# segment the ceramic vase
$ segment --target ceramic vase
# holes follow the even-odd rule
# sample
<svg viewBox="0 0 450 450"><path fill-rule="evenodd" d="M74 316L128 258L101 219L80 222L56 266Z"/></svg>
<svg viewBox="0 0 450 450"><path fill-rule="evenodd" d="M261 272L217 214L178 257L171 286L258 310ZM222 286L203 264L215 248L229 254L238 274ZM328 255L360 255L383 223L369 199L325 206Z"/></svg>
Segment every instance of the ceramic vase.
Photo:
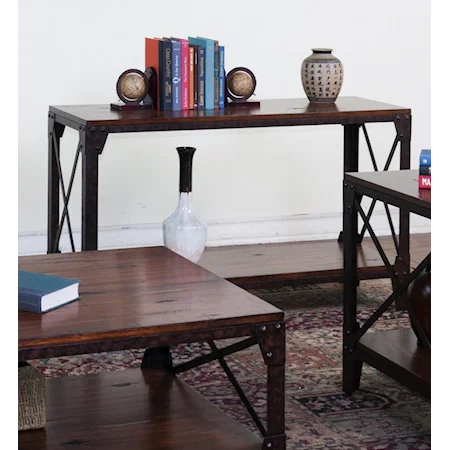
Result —
<svg viewBox="0 0 450 450"><path fill-rule="evenodd" d="M206 245L207 229L206 225L201 219L196 212L193 205L192 190L192 174L193 156L196 149L192 147L177 147L180 165L179 190L179 198L178 205L174 213L163 222L163 235L164 245L171 250L180 255L193 262L198 262L203 254Z"/></svg>
<svg viewBox="0 0 450 450"><path fill-rule="evenodd" d="M406 295L409 307L417 319L420 326L423 330L429 342L431 343L431 264L409 285ZM415 324L411 321L412 328L418 339L418 345L421 346L420 337L416 329Z"/></svg>
<svg viewBox="0 0 450 450"><path fill-rule="evenodd" d="M332 49L322 48L315 48L311 50L314 52L303 61L301 71L301 77L304 90L310 102L323 103L333 103L339 95L343 81L343 66L340 60L332 54Z"/></svg>

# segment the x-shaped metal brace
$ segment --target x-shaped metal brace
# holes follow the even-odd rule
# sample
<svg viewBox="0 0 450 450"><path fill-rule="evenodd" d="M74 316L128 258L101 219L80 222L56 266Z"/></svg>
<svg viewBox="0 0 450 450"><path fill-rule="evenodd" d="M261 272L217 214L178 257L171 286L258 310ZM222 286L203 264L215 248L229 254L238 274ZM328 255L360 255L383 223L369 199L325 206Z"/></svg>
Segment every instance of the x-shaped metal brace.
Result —
<svg viewBox="0 0 450 450"><path fill-rule="evenodd" d="M264 439L263 448L273 449L284 448L285 440L285 434L278 434L281 426L284 430L284 418L272 417L274 405L284 410L284 375L285 353L284 345L285 337L285 328L284 323L272 323L263 325L255 326L254 336L245 339L220 349L216 345L213 341L207 342L211 349L211 353L200 356L194 359L171 368L172 373L178 374L212 361L217 360L226 374ZM259 344L265 363L269 367L268 374L268 428L266 428L251 404L225 360L225 356L227 356L250 347ZM282 392L276 389L269 392L273 381L278 386L282 388Z"/></svg>

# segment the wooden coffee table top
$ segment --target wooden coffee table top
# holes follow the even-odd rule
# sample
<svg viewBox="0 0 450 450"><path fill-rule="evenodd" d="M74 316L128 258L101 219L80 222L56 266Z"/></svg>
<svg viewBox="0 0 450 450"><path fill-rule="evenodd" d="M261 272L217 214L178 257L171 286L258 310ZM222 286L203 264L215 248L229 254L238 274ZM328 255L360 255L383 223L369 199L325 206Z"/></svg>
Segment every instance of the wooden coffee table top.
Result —
<svg viewBox="0 0 450 450"><path fill-rule="evenodd" d="M50 347L79 343L94 343L100 340L119 339L166 335L172 333L199 331L207 329L260 323L283 320L283 312L277 308L163 247L140 248L55 254L19 257L19 269L44 273L80 280L80 300L43 314L19 312L18 323L19 349Z"/></svg>

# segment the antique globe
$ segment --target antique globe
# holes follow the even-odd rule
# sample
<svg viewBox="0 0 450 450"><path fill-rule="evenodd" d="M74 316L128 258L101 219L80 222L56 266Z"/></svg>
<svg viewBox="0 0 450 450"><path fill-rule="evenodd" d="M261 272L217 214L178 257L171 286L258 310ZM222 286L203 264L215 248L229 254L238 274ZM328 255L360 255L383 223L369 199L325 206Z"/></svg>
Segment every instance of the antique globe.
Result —
<svg viewBox="0 0 450 450"><path fill-rule="evenodd" d="M148 81L146 75L142 72L136 69L130 69L121 74L118 80L117 85L117 92L120 99L125 103L136 103L142 101L145 97L147 93L148 89Z"/></svg>
<svg viewBox="0 0 450 450"><path fill-rule="evenodd" d="M227 76L227 88L229 97L233 100L246 100L252 96L255 90L256 86L256 79L252 72L248 68L238 67L229 72Z"/></svg>

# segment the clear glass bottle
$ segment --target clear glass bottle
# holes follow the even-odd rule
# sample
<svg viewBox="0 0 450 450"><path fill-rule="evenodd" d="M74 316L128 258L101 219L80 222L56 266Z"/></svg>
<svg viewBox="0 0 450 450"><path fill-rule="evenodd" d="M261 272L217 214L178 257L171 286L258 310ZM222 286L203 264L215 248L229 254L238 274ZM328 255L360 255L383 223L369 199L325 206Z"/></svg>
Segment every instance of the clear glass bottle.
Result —
<svg viewBox="0 0 450 450"><path fill-rule="evenodd" d="M206 225L200 218L193 207L192 192L192 175L193 155L197 148L191 147L176 147L179 155L180 167L179 190L180 193L178 205L174 213L163 222L163 233L164 245L171 250L180 255L193 262L198 262L203 254L206 245L207 229Z"/></svg>

